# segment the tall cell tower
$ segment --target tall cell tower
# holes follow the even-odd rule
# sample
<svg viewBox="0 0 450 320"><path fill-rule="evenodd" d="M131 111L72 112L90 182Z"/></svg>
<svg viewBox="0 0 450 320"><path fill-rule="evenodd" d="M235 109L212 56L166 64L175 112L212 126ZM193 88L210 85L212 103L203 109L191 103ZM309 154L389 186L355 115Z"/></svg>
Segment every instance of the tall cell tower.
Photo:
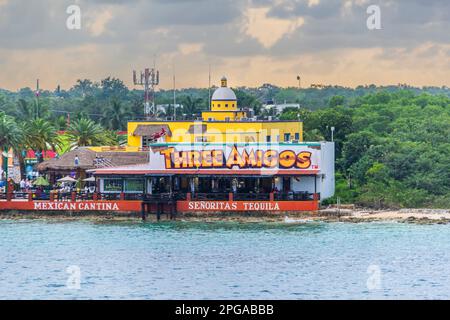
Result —
<svg viewBox="0 0 450 320"><path fill-rule="evenodd" d="M133 71L133 77L134 85L140 85L144 87L145 96L144 101L144 116L148 119L152 118L156 118L155 94L155 88L159 83L159 72L155 68L149 69L151 68L147 68L142 72L140 72L140 77L138 78L136 71Z"/></svg>

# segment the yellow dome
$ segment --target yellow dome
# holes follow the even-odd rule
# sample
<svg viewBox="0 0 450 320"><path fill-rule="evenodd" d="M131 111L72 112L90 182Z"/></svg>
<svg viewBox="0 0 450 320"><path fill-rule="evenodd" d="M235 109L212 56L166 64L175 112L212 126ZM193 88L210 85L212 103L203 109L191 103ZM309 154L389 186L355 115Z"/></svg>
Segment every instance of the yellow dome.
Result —
<svg viewBox="0 0 450 320"><path fill-rule="evenodd" d="M215 90L212 97L212 101L233 101L237 100L237 98L233 90L227 87L227 80L224 76L221 80L221 87Z"/></svg>

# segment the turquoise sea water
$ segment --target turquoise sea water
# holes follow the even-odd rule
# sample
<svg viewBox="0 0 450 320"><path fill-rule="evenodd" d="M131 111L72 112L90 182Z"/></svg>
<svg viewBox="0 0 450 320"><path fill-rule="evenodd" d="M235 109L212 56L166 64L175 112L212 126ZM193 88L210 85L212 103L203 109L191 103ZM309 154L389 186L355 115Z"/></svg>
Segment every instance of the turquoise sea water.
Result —
<svg viewBox="0 0 450 320"><path fill-rule="evenodd" d="M410 298L439 299L450 298L450 225L420 225L393 223L365 223L361 224L327 223L294 224L236 223L206 223L184 222L155 224L131 223L97 224L90 222L0 221L0 299L349 299L399 299ZM69 275L66 269L72 265L80 270L80 289L66 286Z"/></svg>

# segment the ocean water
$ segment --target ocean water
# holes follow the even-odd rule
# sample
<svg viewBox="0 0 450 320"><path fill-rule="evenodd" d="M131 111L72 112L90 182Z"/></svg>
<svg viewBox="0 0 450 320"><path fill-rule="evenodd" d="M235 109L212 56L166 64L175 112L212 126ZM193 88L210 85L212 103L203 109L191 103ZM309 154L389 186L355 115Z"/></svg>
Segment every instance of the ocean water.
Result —
<svg viewBox="0 0 450 320"><path fill-rule="evenodd" d="M450 225L421 225L394 223L303 223L230 223L224 222L205 223L189 222L163 223L107 223L40 221L0 221L0 299L407 299L450 299Z"/></svg>

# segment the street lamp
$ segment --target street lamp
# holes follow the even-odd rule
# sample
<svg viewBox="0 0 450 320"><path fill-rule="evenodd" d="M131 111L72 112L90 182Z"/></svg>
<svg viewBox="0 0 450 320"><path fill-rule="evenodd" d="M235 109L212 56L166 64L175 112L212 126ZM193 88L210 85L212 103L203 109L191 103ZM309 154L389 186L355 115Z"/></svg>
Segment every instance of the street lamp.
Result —
<svg viewBox="0 0 450 320"><path fill-rule="evenodd" d="M335 126L331 127L331 141L334 142L334 137L335 127L333 127Z"/></svg>

